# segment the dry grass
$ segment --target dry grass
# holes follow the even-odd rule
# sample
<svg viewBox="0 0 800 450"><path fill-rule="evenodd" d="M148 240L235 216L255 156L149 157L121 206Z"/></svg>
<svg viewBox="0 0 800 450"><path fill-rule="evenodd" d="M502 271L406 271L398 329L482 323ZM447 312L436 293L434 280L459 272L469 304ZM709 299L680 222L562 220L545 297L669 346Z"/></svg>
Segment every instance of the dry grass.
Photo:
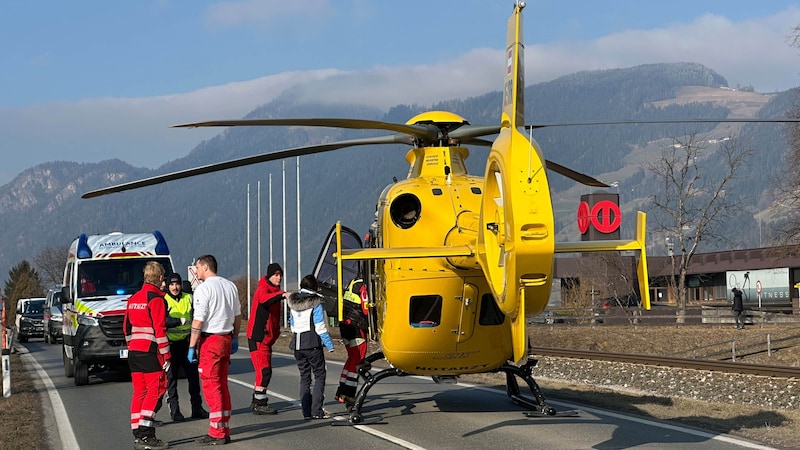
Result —
<svg viewBox="0 0 800 450"><path fill-rule="evenodd" d="M40 398L40 393L34 383L31 374L23 367L20 356L13 353L10 357L11 371L11 395L7 398L0 397L0 449L47 449L45 434L42 429L43 419L43 410Z"/></svg>

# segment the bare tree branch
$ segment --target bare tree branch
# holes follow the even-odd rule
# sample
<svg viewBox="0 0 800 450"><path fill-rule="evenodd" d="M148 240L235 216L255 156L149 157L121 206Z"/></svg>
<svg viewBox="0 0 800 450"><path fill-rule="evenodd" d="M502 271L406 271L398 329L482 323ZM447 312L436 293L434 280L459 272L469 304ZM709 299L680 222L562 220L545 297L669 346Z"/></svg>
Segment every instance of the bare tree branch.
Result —
<svg viewBox="0 0 800 450"><path fill-rule="evenodd" d="M50 246L45 248L33 258L33 262L36 267L43 276L43 282L47 285L51 285L60 284L63 279L65 264L69 248L67 245L54 247Z"/></svg>
<svg viewBox="0 0 800 450"><path fill-rule="evenodd" d="M718 231L723 221L731 216L738 205L725 193L754 152L745 147L733 136L713 142L705 140L697 131L682 138L674 138L672 144L663 148L660 158L647 167L663 184L663 191L654 197L654 205L665 214L666 220L657 224L657 228L668 236L672 243L675 254L672 259L673 271L671 285L677 298L679 322L687 305L686 275L692 259L702 242L725 241L725 236ZM710 173L709 162L721 163L721 173Z"/></svg>

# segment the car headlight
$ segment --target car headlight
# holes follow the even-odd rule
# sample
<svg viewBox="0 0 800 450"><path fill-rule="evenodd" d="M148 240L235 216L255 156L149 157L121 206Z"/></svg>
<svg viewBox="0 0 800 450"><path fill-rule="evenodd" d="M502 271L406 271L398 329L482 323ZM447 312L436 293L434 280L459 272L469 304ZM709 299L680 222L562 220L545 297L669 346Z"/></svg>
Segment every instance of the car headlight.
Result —
<svg viewBox="0 0 800 450"><path fill-rule="evenodd" d="M77 321L79 325L92 326L96 326L99 324L96 318L90 316L82 315L78 315L77 317Z"/></svg>

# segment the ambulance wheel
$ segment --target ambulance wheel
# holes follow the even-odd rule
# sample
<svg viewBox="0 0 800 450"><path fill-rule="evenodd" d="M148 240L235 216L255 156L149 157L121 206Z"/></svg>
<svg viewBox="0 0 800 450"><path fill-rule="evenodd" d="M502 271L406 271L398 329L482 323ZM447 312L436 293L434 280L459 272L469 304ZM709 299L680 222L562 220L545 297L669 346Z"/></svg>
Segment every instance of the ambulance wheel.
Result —
<svg viewBox="0 0 800 450"><path fill-rule="evenodd" d="M89 384L89 366L76 357L74 360L74 382L76 386L81 386Z"/></svg>
<svg viewBox="0 0 800 450"><path fill-rule="evenodd" d="M62 345L62 354L64 365L64 375L68 378L74 377L74 367L72 359L68 358L65 350Z"/></svg>

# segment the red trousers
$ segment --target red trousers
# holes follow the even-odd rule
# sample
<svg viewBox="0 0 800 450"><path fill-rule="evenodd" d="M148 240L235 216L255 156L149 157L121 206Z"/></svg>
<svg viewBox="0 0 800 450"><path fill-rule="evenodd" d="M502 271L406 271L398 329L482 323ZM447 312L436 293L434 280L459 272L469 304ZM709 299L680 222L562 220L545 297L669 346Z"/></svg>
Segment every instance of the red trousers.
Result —
<svg viewBox="0 0 800 450"><path fill-rule="evenodd" d="M229 422L232 408L228 383L228 375L232 337L228 335L211 335L200 339L198 371L204 397L209 408L209 430L208 435L215 438L221 438L230 435Z"/></svg>
<svg viewBox="0 0 800 450"><path fill-rule="evenodd" d="M256 391L266 391L270 381L272 373L271 361L272 355L272 347L261 342L255 342L255 350L251 350L250 353L251 360L255 371L255 381L254 385Z"/></svg>
<svg viewBox="0 0 800 450"><path fill-rule="evenodd" d="M337 393L337 398L340 394L349 397L355 397L358 384L358 378L357 367L358 363L366 357L367 349L367 342L361 332L361 339L345 340L344 341L348 356L340 376L340 387Z"/></svg>
<svg viewBox="0 0 800 450"><path fill-rule="evenodd" d="M156 404L166 391L166 375L164 371L156 372L131 372L132 385L133 389L131 404L131 429L135 430L140 426L154 427L154 425L152 421Z"/></svg>

